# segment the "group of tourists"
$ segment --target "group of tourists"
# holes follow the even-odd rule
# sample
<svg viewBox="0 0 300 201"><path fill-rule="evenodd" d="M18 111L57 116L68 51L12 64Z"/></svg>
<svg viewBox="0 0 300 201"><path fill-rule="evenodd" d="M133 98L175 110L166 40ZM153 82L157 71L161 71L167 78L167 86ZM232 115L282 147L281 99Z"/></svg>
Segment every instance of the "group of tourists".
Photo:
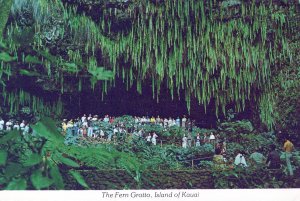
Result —
<svg viewBox="0 0 300 201"><path fill-rule="evenodd" d="M191 134L189 132L187 137L184 133L182 140L182 146L183 148L187 148L192 147L194 141L194 145L197 147L200 147L201 145L208 144L208 143L213 145L214 149L216 146L219 147L221 146L223 151L227 150L226 149L226 144L225 139L221 139L219 135L217 133L216 137L212 131L209 135L209 133L204 133L202 137L199 132L193 140L193 138Z"/></svg>
<svg viewBox="0 0 300 201"><path fill-rule="evenodd" d="M134 137L144 138L147 144L151 144L156 145L158 136L155 132L150 133L146 133L143 129L143 125L157 125L162 126L165 130L173 126L181 127L189 131L193 125L193 122L185 116L182 118L177 117L176 119L170 117L168 118L162 118L159 116L156 117L152 116L151 118L146 116L140 117L135 116L130 124L129 122L116 121L116 118L112 116L106 115L102 118L97 115L88 115L84 114L83 116L75 119L68 120L64 119L61 126L63 134L82 137L85 138L95 138L103 140L108 142L112 141L116 142L117 136L127 136L127 134L132 134L133 138Z"/></svg>
<svg viewBox="0 0 300 201"><path fill-rule="evenodd" d="M277 170L281 168L281 162L280 155L279 151L277 151L276 147L273 143L269 148L269 153L267 157L264 156L261 152L261 148L259 148L253 153L249 156L249 163L247 163L245 151L241 150L237 151L236 154L235 158L233 160L232 158L227 161L225 157L224 156L224 152L226 155L226 151L222 150L222 144L221 146L217 146L215 150L215 154L213 160L216 165L223 167L224 164L232 164L232 163L236 166L240 166L245 168L250 166L255 167L267 167L268 169ZM293 149L294 151L294 146L292 142L286 138L285 137L284 144L282 148L284 152L284 153L289 176L293 176L293 169L291 164L291 160Z"/></svg>
<svg viewBox="0 0 300 201"><path fill-rule="evenodd" d="M23 132L23 134L29 133L30 131L30 127L29 123L28 123L24 120L23 120L20 122L16 120L10 119L9 118L6 122L1 116L0 118L0 132L7 131L15 130L19 130Z"/></svg>

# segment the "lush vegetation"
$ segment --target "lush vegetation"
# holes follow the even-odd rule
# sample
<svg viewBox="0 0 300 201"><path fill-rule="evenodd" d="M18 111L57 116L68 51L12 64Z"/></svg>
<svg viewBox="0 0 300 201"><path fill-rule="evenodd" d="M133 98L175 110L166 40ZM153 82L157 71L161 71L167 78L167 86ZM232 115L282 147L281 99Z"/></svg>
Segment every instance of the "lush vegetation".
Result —
<svg viewBox="0 0 300 201"><path fill-rule="evenodd" d="M147 1L138 1L110 6L95 3L98 7L85 9L67 1L29 0L20 0L16 1L5 1L5 6L1 7L1 37L0 72L3 88L1 93L2 107L6 108L5 112L16 113L21 105L28 105L35 111L48 114L54 109L58 115L62 113L61 99L44 100L33 93L12 85L15 77L26 77L38 83L43 90L56 92L60 95L70 92L79 92L87 88L98 89L104 94L114 85L115 78L121 77L129 89L134 83L141 94L143 83L152 79L153 97L159 99L160 88L164 82L173 94L179 95L183 92L189 110L191 98L196 98L205 108L213 98L217 115L226 113L226 106L230 104L237 112L244 110L247 101L251 101L254 109L259 111L260 121L271 129L284 118L276 119L276 114L281 112L281 107L288 111L284 105L276 106L276 86L284 76L278 76L276 83L271 82L281 66L293 64L297 65L297 58L292 54L297 53L298 42L294 50L290 42L291 38L289 34L298 28L287 22L297 13L297 5L291 4L283 6L277 2L222 2L213 0L205 1L167 1L163 3ZM299 87L299 83L292 84L288 82L282 87L287 91L285 87ZM295 75L291 80L297 80L297 66L292 65L296 72L287 72ZM8 24L6 24L9 14L9 8L12 8L11 17ZM124 12L126 17L122 18L120 13ZM292 109L298 109L297 105Z"/></svg>
<svg viewBox="0 0 300 201"><path fill-rule="evenodd" d="M145 171L152 170L176 170L205 169L211 171L216 188L263 188L296 187L297 183L286 175L285 158L282 154L282 164L283 169L275 171L268 170L265 166L259 167L251 165L247 168L234 167L231 162L221 169L212 162L214 151L212 144L206 144L199 147L184 148L175 144L180 142L184 132L180 132L169 135L167 131L159 132L159 139L165 143L154 146L147 144L145 139L128 135L121 137L115 142L108 143L101 140L85 140L81 139L66 146L64 137L59 131L53 120L46 118L34 124L32 134L25 135L15 130L8 133L2 133L0 140L0 155L1 189L64 189L64 179L66 174L71 175L83 187L88 189L89 185L77 170L113 170L124 169L138 186L142 186L145 181L142 176ZM226 156L229 161L234 158L237 150L245 150L248 157L261 146L261 152L266 156L269 151L269 144L275 144L280 147L272 133L256 133L249 121L238 121L236 122L223 122L216 131L222 139L226 138L228 142ZM300 164L300 154L296 152L293 158L293 166L298 175ZM158 131L157 126L153 126L145 125L145 129ZM126 116L119 121L125 121L130 118ZM201 129L193 128L202 134ZM171 127L170 132L175 129Z"/></svg>
<svg viewBox="0 0 300 201"><path fill-rule="evenodd" d="M144 86L151 82L153 99L159 100L161 88L165 86L169 89L172 97L177 97L185 100L188 110L192 109L190 103L193 98L206 109L210 104L214 105L215 116L228 114L228 122L220 122L214 131L228 141L227 158L233 158L237 150L245 150L249 155L261 146L264 155L268 154L268 146L275 143L280 149L282 136L276 135L273 130L281 130L292 137L295 143L299 142L300 118L300 101L299 5L291 1L219 1L215 0L199 1L190 0L180 1L167 0L163 1L143 1L117 2L91 1L91 5L84 1L54 0L0 0L0 115L18 118L34 118L33 135L24 136L17 131L0 134L0 189L64 189L64 174L71 174L79 184L88 189L89 187L77 170L82 169L120 168L126 170L140 187L142 180L142 172L150 169L156 170L161 169L171 170L197 168L208 168L214 173L216 188L237 188L294 187L291 180L287 179L284 173L273 173L265 169L215 169L211 160L214 150L210 144L185 150L180 147L182 135L188 131L175 127L165 130L158 126L150 125L144 126L145 132L156 132L159 136L163 146L148 146L143 139L137 139L119 135L117 145L80 139L76 137L64 138L57 129L53 120L41 117L48 116L58 119L63 116L65 107L64 94L70 97L81 92L106 94L110 88L114 86L117 79L122 79L128 89L134 86L140 94ZM243 111L248 103L253 111L252 120L242 120L230 115L229 108L235 113ZM296 152L292 162L299 174L299 153ZM127 121L126 126L131 127L132 117L123 117L115 121ZM202 134L210 130L195 128L192 133L193 138L198 132ZM110 125L101 125L106 133L112 132Z"/></svg>
<svg viewBox="0 0 300 201"><path fill-rule="evenodd" d="M24 135L17 130L1 134L0 143L1 153L0 151L1 189L15 190L32 189L64 189L63 173L72 175L77 180L79 184L88 189L88 185L75 169L84 166L101 168L106 167L125 169L139 182L140 163L128 154L119 152L111 147L109 149L102 147L68 147L64 145L64 138L57 129L55 123L50 119L45 118L33 126L33 133L30 135Z"/></svg>

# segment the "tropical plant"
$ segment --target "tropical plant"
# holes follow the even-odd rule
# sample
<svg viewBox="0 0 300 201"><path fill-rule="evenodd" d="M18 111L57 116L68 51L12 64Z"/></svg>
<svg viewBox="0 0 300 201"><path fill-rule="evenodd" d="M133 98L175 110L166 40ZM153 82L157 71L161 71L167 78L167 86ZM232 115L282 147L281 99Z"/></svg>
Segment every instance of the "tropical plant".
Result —
<svg viewBox="0 0 300 201"><path fill-rule="evenodd" d="M110 165L115 168L123 168L133 175L140 174L140 167L139 162L127 154L118 152L112 148L109 150L104 147L94 148L84 148L68 146L64 146L64 137L58 132L54 121L48 118L46 118L41 121L33 125L33 134L28 134L24 135L19 131L15 130L4 134L0 139L1 146L0 159L2 172L1 181L2 188L11 189L64 189L64 186L62 170L73 176L76 181L85 188L90 188L78 171L75 170L83 166L87 166L96 168L100 168L104 165Z"/></svg>

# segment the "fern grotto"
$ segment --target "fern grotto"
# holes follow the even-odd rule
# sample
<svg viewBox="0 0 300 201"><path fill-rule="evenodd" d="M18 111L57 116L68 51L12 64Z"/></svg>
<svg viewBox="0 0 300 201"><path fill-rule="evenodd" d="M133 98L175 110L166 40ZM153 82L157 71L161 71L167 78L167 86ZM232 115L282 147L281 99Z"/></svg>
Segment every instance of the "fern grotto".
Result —
<svg viewBox="0 0 300 201"><path fill-rule="evenodd" d="M211 188L295 188L300 186L300 153L298 149L300 136L300 4L298 0L83 0L0 0L0 189L6 190L43 189L53 190L64 189L188 189ZM269 158L271 150L278 154L280 168L269 168L273 161ZM265 155L263 164L258 165L251 155L256 152ZM235 154L242 154L248 164L241 167L236 161ZM223 156L221 164L217 158Z"/></svg>

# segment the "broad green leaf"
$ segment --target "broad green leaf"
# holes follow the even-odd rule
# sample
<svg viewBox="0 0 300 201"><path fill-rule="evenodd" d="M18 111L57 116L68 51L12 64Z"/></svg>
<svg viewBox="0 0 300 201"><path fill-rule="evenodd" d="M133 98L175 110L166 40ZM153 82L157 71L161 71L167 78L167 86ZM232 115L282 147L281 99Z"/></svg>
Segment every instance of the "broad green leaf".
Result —
<svg viewBox="0 0 300 201"><path fill-rule="evenodd" d="M7 52L3 52L1 53L0 54L0 61L9 62L10 62L14 61L18 58L10 56Z"/></svg>
<svg viewBox="0 0 300 201"><path fill-rule="evenodd" d="M28 63L38 64L42 64L43 63L39 58L35 56L27 55L25 58L25 62Z"/></svg>
<svg viewBox="0 0 300 201"><path fill-rule="evenodd" d="M75 171L71 170L69 172L76 180L79 184L86 188L90 188L89 187L82 176L80 175L81 174Z"/></svg>
<svg viewBox="0 0 300 201"><path fill-rule="evenodd" d="M6 163L7 157L7 151L1 150L0 151L0 166L3 165L7 164Z"/></svg>
<svg viewBox="0 0 300 201"><path fill-rule="evenodd" d="M39 190L42 189L46 188L52 185L53 184L53 180L49 179L51 178L45 177L43 176L41 170L36 170L33 174L32 172L31 178L30 176L31 180L31 181L34 187Z"/></svg>
<svg viewBox="0 0 300 201"><path fill-rule="evenodd" d="M42 161L42 157L38 154L33 154L29 156L23 163L24 166L33 166L40 163Z"/></svg>
<svg viewBox="0 0 300 201"><path fill-rule="evenodd" d="M55 122L50 118L43 118L43 119L32 126L33 130L37 133L38 136L44 137L48 140L52 142L55 142L57 146L61 145L57 143L64 142L63 141L64 139L57 129Z"/></svg>
<svg viewBox="0 0 300 201"><path fill-rule="evenodd" d="M12 181L11 181L5 189L8 190L26 190L27 186L27 181L24 179L16 179Z"/></svg>
<svg viewBox="0 0 300 201"><path fill-rule="evenodd" d="M64 189L64 184L63 179L58 167L55 165L56 166L52 166L50 170L50 174L53 180L55 185L56 185L57 189L61 190Z"/></svg>
<svg viewBox="0 0 300 201"><path fill-rule="evenodd" d="M80 167L79 164L71 159L67 158L63 156L59 153L60 154L55 155L57 156L57 160L62 163L69 166L74 167Z"/></svg>
<svg viewBox="0 0 300 201"><path fill-rule="evenodd" d="M25 69L20 69L19 73L21 74L19 75L23 75L31 77L36 76L40 76L40 74L34 71L29 71Z"/></svg>
<svg viewBox="0 0 300 201"><path fill-rule="evenodd" d="M6 178L10 178L16 176L18 176L24 169L21 164L17 163L10 163L6 166L5 171L5 176Z"/></svg>
<svg viewBox="0 0 300 201"><path fill-rule="evenodd" d="M17 139L15 138L20 137L19 131L15 130L11 131L3 136L4 137L0 138L0 144L4 144L9 141L13 139Z"/></svg>

